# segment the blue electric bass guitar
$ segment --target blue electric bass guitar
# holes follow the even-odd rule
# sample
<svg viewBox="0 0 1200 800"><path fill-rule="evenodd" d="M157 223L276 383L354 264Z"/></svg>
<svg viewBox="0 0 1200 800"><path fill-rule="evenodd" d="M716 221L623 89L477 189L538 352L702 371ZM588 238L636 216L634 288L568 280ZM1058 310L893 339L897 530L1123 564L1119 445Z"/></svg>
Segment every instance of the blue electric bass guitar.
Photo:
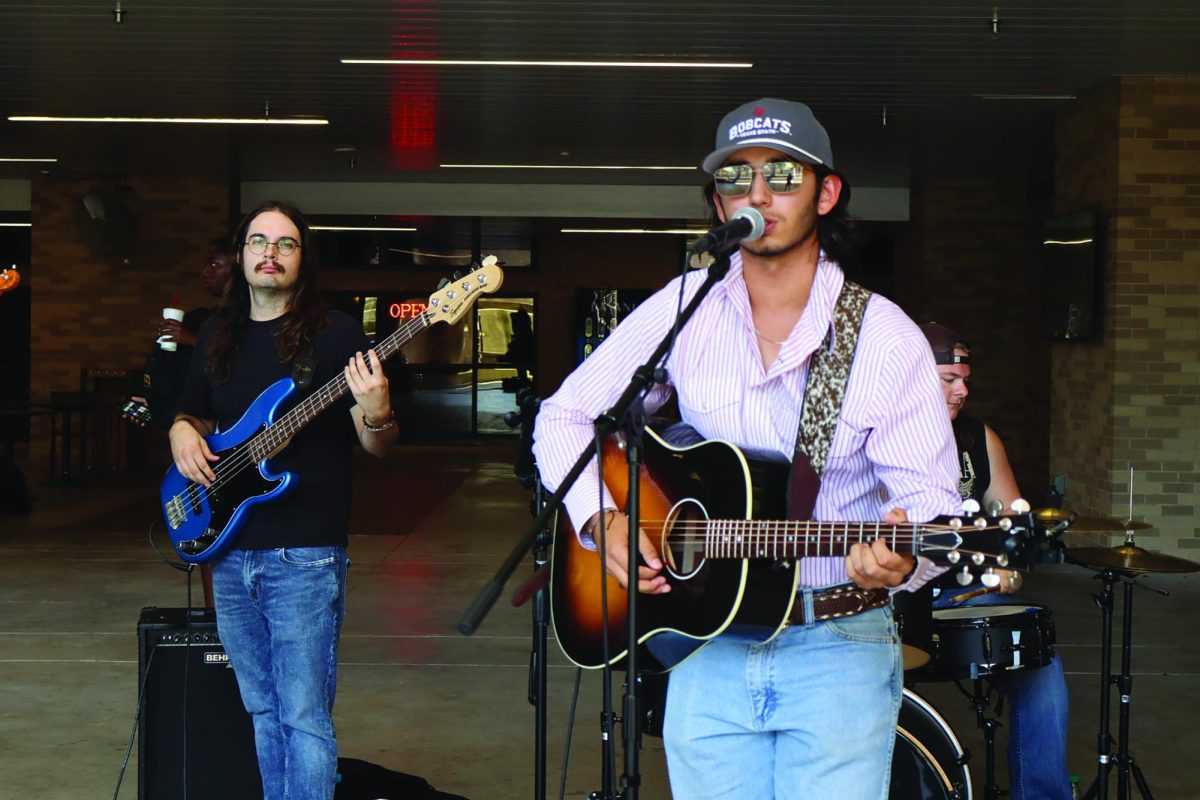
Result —
<svg viewBox="0 0 1200 800"><path fill-rule="evenodd" d="M276 420L278 409L297 389L291 378L284 378L267 387L233 426L206 437L209 448L221 458L211 466L217 478L209 488L186 479L172 464L162 482L160 494L163 513L174 549L186 563L203 563L216 558L230 547L258 504L274 501L294 488L298 478L291 472L272 473L268 459L284 448L301 428L349 392L343 373L334 378ZM426 309L401 324L397 330L374 348L380 359L386 361L419 333L437 322L454 323L464 316L479 295L498 291L504 277L495 257L489 255L477 269L446 284L430 297Z"/></svg>

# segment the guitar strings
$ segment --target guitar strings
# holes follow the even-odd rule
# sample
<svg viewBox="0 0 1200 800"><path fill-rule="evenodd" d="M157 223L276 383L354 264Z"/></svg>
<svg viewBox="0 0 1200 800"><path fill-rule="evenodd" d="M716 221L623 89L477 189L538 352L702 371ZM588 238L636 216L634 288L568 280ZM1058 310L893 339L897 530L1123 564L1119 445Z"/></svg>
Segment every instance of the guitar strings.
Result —
<svg viewBox="0 0 1200 800"><path fill-rule="evenodd" d="M759 522L759 529L735 533L720 530L719 526L756 521L739 519L725 520L697 520L677 522L666 536L673 543L686 545L711 544L715 549L746 550L766 549L776 554L782 549L793 555L807 555L811 546L818 551L813 556L820 555L820 549L838 544L863 543L875 539L883 539L894 544L924 544L925 552L938 551L946 552L955 551L967 555L995 559L998 554L962 547L962 534L1006 531L998 525L956 527L944 524L926 523L907 523L896 525L868 522L775 520ZM934 540L948 534L958 537L958 545L942 544ZM666 524L666 520L646 520L643 524L660 527ZM804 554L794 552L799 545L803 547Z"/></svg>
<svg viewBox="0 0 1200 800"><path fill-rule="evenodd" d="M269 453L301 427L295 424L298 418L306 415L319 404L318 400L326 396L333 398L340 397L348 386L342 372L303 401L277 421L249 439L235 446L226 460L213 466L213 471L216 477L209 487L191 481L185 491L191 504L206 499L209 493L218 489L222 483L235 477L244 469L266 458ZM429 324L421 325L417 316L403 325L376 348L377 352L385 351L383 358L390 357L393 343L399 347L398 338L414 327L421 329ZM262 458L254 458L255 451L262 448L266 440L271 440L271 445L266 448ZM285 430L287 435L272 439L281 430ZM422 317L429 312L422 312ZM178 499L180 494L171 499Z"/></svg>
<svg viewBox="0 0 1200 800"><path fill-rule="evenodd" d="M295 423L297 418L305 415L319 404L318 400L332 387L335 394L330 394L331 401L341 396L348 387L343 371L275 422L249 439L235 446L225 460L212 466L216 479L207 487L190 480L186 489L170 498L169 502L178 500L186 494L189 506L205 500L209 494L219 488L221 484L235 477L246 468L254 465L268 457L271 451L300 429ZM401 339L406 341L432 323L432 312L424 311L402 325L374 349L381 354L381 362L392 355L394 350L402 346ZM254 457L254 445L269 438L283 428L287 428L287 435L278 438L260 459Z"/></svg>

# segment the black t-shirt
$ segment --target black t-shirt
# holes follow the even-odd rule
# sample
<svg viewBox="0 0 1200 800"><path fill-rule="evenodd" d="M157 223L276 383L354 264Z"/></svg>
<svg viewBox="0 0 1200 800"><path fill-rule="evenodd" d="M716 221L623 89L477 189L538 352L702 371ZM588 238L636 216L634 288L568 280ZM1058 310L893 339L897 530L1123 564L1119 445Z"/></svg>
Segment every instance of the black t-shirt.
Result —
<svg viewBox="0 0 1200 800"><path fill-rule="evenodd" d="M293 472L296 480L288 495L255 505L233 546L243 549L261 549L281 547L346 546L351 497L353 444L357 439L354 423L348 412L355 402L349 392L302 428L287 447L267 462L269 473ZM217 420L220 431L231 429L265 388L281 379L292 377L292 364L279 361L273 335L283 318L264 322L251 322L232 364L229 380L215 385L205 367L207 344L217 321L211 320L200 332L179 411L201 419ZM331 327L318 333L315 344L316 368L308 390L294 393L280 407L275 420L341 373L355 351L367 352L368 344L360 326L348 315L333 310L329 316Z"/></svg>
<svg viewBox="0 0 1200 800"><path fill-rule="evenodd" d="M960 412L952 424L959 453L959 465L960 469L959 490L960 496L964 499L972 498L981 503L991 481L990 463L987 451L985 427L983 421Z"/></svg>

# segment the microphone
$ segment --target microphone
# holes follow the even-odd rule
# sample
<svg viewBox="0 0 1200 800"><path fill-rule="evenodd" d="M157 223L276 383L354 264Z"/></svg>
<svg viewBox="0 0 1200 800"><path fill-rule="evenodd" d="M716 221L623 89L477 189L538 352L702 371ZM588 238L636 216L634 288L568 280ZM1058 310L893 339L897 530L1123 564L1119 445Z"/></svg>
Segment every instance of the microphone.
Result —
<svg viewBox="0 0 1200 800"><path fill-rule="evenodd" d="M753 241L762 237L765 227L763 215L756 209L751 207L743 207L729 221L710 230L688 247L688 254L693 255L705 252L723 252L736 246L743 241Z"/></svg>

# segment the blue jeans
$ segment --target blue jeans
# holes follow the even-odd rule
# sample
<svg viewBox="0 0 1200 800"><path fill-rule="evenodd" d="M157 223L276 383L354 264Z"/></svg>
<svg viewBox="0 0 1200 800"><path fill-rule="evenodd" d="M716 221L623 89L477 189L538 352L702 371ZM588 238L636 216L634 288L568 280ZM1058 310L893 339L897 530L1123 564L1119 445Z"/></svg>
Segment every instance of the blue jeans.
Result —
<svg viewBox="0 0 1200 800"><path fill-rule="evenodd" d="M1068 695L1061 660L1055 653L1050 662L1041 668L1004 671L992 680L993 685L1008 696L1009 704L1009 719L1008 758L1011 800L1071 800L1071 790L1066 763L1066 747L1068 731ZM944 592L932 603L935 609L964 606L1009 605L1026 605L1014 595L987 594L954 604L946 602L946 598L981 587L974 585Z"/></svg>
<svg viewBox="0 0 1200 800"><path fill-rule="evenodd" d="M764 800L792 798L837 798L841 800L882 800L887 797L892 753L902 693L902 671L891 606L850 617L790 627L769 643L732 633L723 634L675 668L670 677L663 735L674 800Z"/></svg>
<svg viewBox="0 0 1200 800"><path fill-rule="evenodd" d="M235 672L244 706L251 715L265 800L329 800L333 797L337 770L337 750L332 715L336 689L337 648L344 611L347 559L344 547L319 547L264 550L233 550L213 564L213 587L219 634Z"/></svg>

